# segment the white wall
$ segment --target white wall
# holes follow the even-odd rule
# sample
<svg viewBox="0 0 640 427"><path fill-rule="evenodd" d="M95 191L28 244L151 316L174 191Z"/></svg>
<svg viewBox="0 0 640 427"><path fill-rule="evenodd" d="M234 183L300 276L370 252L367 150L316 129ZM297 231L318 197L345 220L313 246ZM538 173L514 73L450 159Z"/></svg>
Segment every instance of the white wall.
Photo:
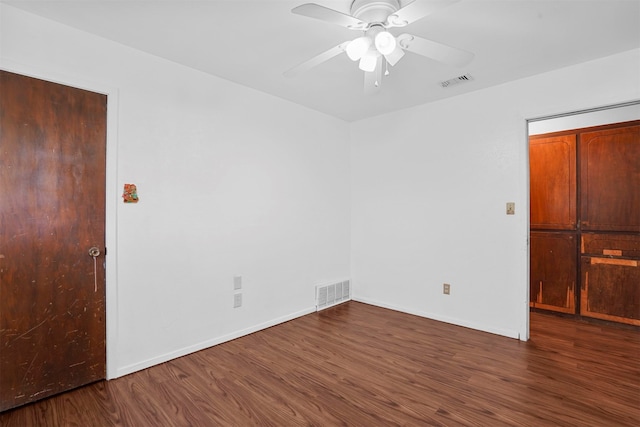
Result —
<svg viewBox="0 0 640 427"><path fill-rule="evenodd" d="M569 112L640 99L640 50L635 50L610 57L355 123L351 126L352 246L352 278L356 299L374 304L503 335L524 339L528 338L528 164L527 119ZM505 215L505 202L516 202L516 215ZM451 295L442 295L442 284L451 283Z"/></svg>
<svg viewBox="0 0 640 427"><path fill-rule="evenodd" d="M313 311L315 303L314 285L349 277L349 231L348 124L341 121L267 95L128 48L0 4L1 21L0 68L109 94L108 178L107 269L108 376L120 376L181 355ZM137 183L140 203L124 205L120 197L124 183ZM233 310L233 276L243 276L243 307Z"/></svg>

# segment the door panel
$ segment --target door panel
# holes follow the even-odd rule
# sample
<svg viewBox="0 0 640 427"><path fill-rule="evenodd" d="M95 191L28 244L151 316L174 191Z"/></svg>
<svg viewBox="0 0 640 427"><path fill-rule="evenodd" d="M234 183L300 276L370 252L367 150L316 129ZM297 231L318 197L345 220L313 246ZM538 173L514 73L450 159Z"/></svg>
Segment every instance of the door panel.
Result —
<svg viewBox="0 0 640 427"><path fill-rule="evenodd" d="M106 96L7 72L0 71L0 359L0 411L17 406L101 379L105 377L105 289L103 253L96 259L88 255L89 247L96 246L104 253L106 122Z"/></svg>
<svg viewBox="0 0 640 427"><path fill-rule="evenodd" d="M622 128L583 133L580 136L581 228L585 230L640 232L640 152L640 126L631 126Z"/></svg>
<svg viewBox="0 0 640 427"><path fill-rule="evenodd" d="M640 260L634 259L607 258L582 256L581 310L581 314L585 316L631 324L640 325Z"/></svg>
<svg viewBox="0 0 640 427"><path fill-rule="evenodd" d="M615 233L604 234L596 233L583 233L581 239L581 255L588 255L618 257L631 258L640 259L640 234L630 235Z"/></svg>
<svg viewBox="0 0 640 427"><path fill-rule="evenodd" d="M545 232L532 232L530 234L530 306L533 307L574 314L575 310L575 289L577 274L577 246L575 233Z"/></svg>
<svg viewBox="0 0 640 427"><path fill-rule="evenodd" d="M532 229L552 229L571 230L576 228L576 135L563 135L562 136L540 137L530 137L530 221Z"/></svg>

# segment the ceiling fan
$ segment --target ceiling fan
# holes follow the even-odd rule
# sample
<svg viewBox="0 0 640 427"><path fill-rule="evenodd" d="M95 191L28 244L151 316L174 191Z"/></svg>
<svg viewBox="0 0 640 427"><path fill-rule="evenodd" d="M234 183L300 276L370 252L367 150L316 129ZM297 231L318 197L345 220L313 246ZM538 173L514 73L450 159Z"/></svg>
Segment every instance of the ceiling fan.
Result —
<svg viewBox="0 0 640 427"><path fill-rule="evenodd" d="M415 0L401 8L399 0L353 0L350 9L350 15L313 3L303 4L292 9L292 13L317 19L342 26L354 30L363 32L362 36L342 43L302 63L284 73L288 78L308 70L344 52L352 61L359 61L359 67L364 73L364 81L365 93L372 94L380 90L382 77L389 74L388 65L395 66L407 51L430 58L449 65L464 66L474 58L473 54L462 50L406 33L395 36L388 30L404 27L460 0Z"/></svg>

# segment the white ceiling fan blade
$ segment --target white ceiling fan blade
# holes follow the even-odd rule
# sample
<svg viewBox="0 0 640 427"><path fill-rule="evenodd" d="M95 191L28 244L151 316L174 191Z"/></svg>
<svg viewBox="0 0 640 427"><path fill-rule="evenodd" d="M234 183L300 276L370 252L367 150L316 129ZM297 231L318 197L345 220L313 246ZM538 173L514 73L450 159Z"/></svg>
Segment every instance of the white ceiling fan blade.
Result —
<svg viewBox="0 0 640 427"><path fill-rule="evenodd" d="M350 41L347 41L324 52L300 64L283 73L285 77L293 77L303 72L305 72L318 65L344 52L346 48Z"/></svg>
<svg viewBox="0 0 640 427"><path fill-rule="evenodd" d="M380 91L382 80L382 64L383 66L382 56L378 56L375 68L373 72L364 72L364 91L365 95L372 95L376 94Z"/></svg>
<svg viewBox="0 0 640 427"><path fill-rule="evenodd" d="M416 0L392 14L387 18L386 27L403 27L429 15L439 10L458 2L460 0Z"/></svg>
<svg viewBox="0 0 640 427"><path fill-rule="evenodd" d="M456 48L405 33L397 37L400 47L410 52L418 54L446 64L460 67L466 65L474 58L473 54Z"/></svg>
<svg viewBox="0 0 640 427"><path fill-rule="evenodd" d="M404 51L398 44L394 50L389 54L385 55L384 56L386 60L391 66L395 66L400 59L405 55Z"/></svg>
<svg viewBox="0 0 640 427"><path fill-rule="evenodd" d="M313 3L308 3L296 7L292 9L292 13L317 19L342 26L350 29L359 30L364 30L370 25L354 17L332 9Z"/></svg>

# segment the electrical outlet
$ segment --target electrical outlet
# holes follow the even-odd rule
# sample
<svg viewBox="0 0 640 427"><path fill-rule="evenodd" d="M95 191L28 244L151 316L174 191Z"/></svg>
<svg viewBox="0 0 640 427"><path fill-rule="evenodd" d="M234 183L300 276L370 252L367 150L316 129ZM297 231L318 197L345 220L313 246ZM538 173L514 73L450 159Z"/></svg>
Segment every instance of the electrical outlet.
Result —
<svg viewBox="0 0 640 427"><path fill-rule="evenodd" d="M242 294L240 293L236 293L238 294L234 294L234 308L238 308L242 306Z"/></svg>
<svg viewBox="0 0 640 427"><path fill-rule="evenodd" d="M444 283L443 286L443 294L448 295L450 294L450 284Z"/></svg>

